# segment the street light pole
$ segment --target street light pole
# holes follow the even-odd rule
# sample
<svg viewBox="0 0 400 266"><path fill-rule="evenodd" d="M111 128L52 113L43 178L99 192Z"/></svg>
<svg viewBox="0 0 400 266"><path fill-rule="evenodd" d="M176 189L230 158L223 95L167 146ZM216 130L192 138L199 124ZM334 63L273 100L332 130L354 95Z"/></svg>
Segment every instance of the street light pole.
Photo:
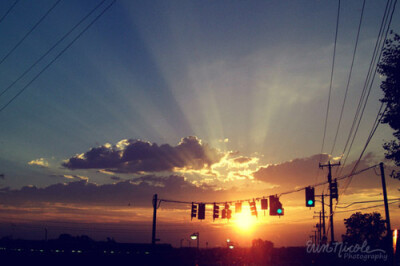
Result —
<svg viewBox="0 0 400 266"><path fill-rule="evenodd" d="M197 240L197 249L199 249L199 232L196 232L194 233L189 237L193 240Z"/></svg>

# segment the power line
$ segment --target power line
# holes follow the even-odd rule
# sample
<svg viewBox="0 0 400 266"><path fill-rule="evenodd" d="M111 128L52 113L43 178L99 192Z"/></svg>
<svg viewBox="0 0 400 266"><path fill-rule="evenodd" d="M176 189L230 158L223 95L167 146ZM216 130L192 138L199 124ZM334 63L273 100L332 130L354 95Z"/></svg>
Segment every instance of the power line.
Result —
<svg viewBox="0 0 400 266"><path fill-rule="evenodd" d="M391 8L392 2L388 0L386 6L384 14L382 18L381 24L377 39L375 45L373 53L367 74L357 108L350 131L342 154L346 154L346 150L347 150L347 154L340 170L340 174L344 168L352 147L360 125L370 93L375 75L372 75L372 73L376 74L376 66L375 68L379 49L380 45L382 48L384 44L383 37L383 33L387 27L386 35L384 39L386 40L387 33L390 25L386 26L388 20L390 9L392 9L392 17L396 3ZM352 138L348 151L347 148L349 143ZM370 84L369 88L367 93L368 84ZM370 82L372 76L373 76L372 82ZM380 53L382 53L382 49L380 49ZM390 20L391 23L391 17ZM379 60L380 56L379 54Z"/></svg>
<svg viewBox="0 0 400 266"><path fill-rule="evenodd" d="M354 50L353 51L352 60L349 73L345 91L345 93L341 109L341 111L335 135L334 140L330 154L333 154L337 139L338 134L340 127L344 109L346 101L349 88L350 80L351 80L352 72L354 64L356 52L357 50L360 32L363 19L364 10L366 1L364 0L363 3L357 33Z"/></svg>
<svg viewBox="0 0 400 266"><path fill-rule="evenodd" d="M364 83L363 88L354 117L351 128L346 141L345 146L343 150L342 155L346 153L348 145L349 145L351 137L352 137L359 114L366 91L367 83L374 64L375 58L379 44L381 36L384 26L385 22L385 18L386 18L389 10L389 6L390 0L388 0L386 4L385 10L382 19L378 35L371 60L367 73L366 79ZM342 165L341 170L343 169L346 163L348 156L349 152L348 152L343 164L342 162ZM351 150L351 147L348 149Z"/></svg>
<svg viewBox="0 0 400 266"><path fill-rule="evenodd" d="M0 113L19 96L46 70L67 50L71 47L73 43L79 39L99 18L117 1L113 0L98 16L77 35L60 53L43 68L30 82L26 85L11 99L1 108L0 109Z"/></svg>
<svg viewBox="0 0 400 266"><path fill-rule="evenodd" d="M14 2L6 12L0 19L0 23L4 20L11 11L19 1L20 0L15 0Z"/></svg>
<svg viewBox="0 0 400 266"><path fill-rule="evenodd" d="M376 205L363 208L351 209L352 210L340 211L335 211L335 215L337 213L341 213L350 212L354 211L367 209L379 207L383 207L385 205L383 204L379 204L381 205ZM393 202L387 203L389 204L393 204L400 201L400 200L398 200Z"/></svg>
<svg viewBox="0 0 400 266"><path fill-rule="evenodd" d="M216 202L212 202L192 201L182 201L166 199L160 199L159 198L160 202L164 202L182 204L197 204L201 203L206 204L223 204L228 203L230 204L236 202L246 202L256 200L258 201L269 196L263 196L261 197L257 197L245 199ZM350 177L356 175L360 174L375 167L379 165L374 165L369 167L368 167L361 170L357 172L352 173L351 175L346 175L335 179L339 180L342 180ZM279 192L279 197L285 195L301 191L306 189L306 187L302 187L297 189L296 189L280 193ZM328 181L324 181L324 182L317 183L313 185L310 186L312 187L316 187L324 185L328 183Z"/></svg>
<svg viewBox="0 0 400 266"><path fill-rule="evenodd" d="M0 60L0 65L12 54L27 37L33 32L36 28L50 13L60 2L61 0L56 1L51 7L36 23L24 36L6 55Z"/></svg>
<svg viewBox="0 0 400 266"><path fill-rule="evenodd" d="M49 49L39 58L28 68L15 80L6 88L0 93L0 97L16 84L19 81L30 71L45 57L55 48L64 40L79 26L103 4L106 0L103 0L94 8L84 17L76 24L61 38Z"/></svg>
<svg viewBox="0 0 400 266"><path fill-rule="evenodd" d="M349 204L345 206L337 206L337 208L347 208L353 205L358 204L369 203L376 202L380 202L384 200L372 200L370 201L364 201L349 203L351 204L345 203L341 203L344 204ZM400 199L400 198L395 198L397 199L388 199L388 201L399 201Z"/></svg>
<svg viewBox="0 0 400 266"><path fill-rule="evenodd" d="M328 119L329 114L330 102L332 88L334 69L336 53L336 49L338 32L339 25L340 11L340 0L338 0L337 18L336 21L336 29L334 43L333 59L332 64L330 78L330 83L328 96L328 100L326 112L324 130L322 144L320 156L320 160L321 160L321 156L324 148L326 135Z"/></svg>
<svg viewBox="0 0 400 266"><path fill-rule="evenodd" d="M382 113L383 104L382 102L376 117L372 128L365 144L362 151L351 172L357 171L356 170L369 144L379 125L381 120L386 112L386 108ZM392 20L396 5L397 0L395 0L393 4L392 9L390 16L389 21L387 22L386 31L383 39L382 40L380 52L378 58L378 62L380 61L383 51ZM368 97L372 88L376 74L377 67L376 65L370 84L367 97L357 126L350 148L355 140L354 139L356 135L367 103ZM343 195L350 184L352 179L350 178L345 186L344 190L342 192ZM348 152L348 157L351 147Z"/></svg>
<svg viewBox="0 0 400 266"><path fill-rule="evenodd" d="M362 210L374 208L379 207L383 207L384 205L385 204L382 204L378 205L371 206L360 208L354 209L343 211L335 211L334 214L339 213L351 212L353 211ZM400 201L400 200L396 200L394 201L387 204L393 204ZM329 232L329 222L328 224L328 228L327 233Z"/></svg>
<svg viewBox="0 0 400 266"><path fill-rule="evenodd" d="M334 69L336 53L336 48L338 32L339 25L340 11L340 5L341 1L339 0L338 1L338 6L336 22L336 27L334 43L333 59L332 62L330 78L330 83L328 96L328 100L326 112L323 136L320 154L319 158L319 162L321 162L323 152L325 144L326 133L327 129L328 118L329 116L330 102L332 88ZM319 171L317 170L315 181L317 182L319 178Z"/></svg>
<svg viewBox="0 0 400 266"><path fill-rule="evenodd" d="M369 135L365 145L356 164L353 169L354 170L356 169L368 145L376 131L377 127L379 126L380 122L384 115L387 109L387 106L385 109L381 114L381 112L383 108L384 103L382 101L380 108L378 112L372 128ZM395 0L393 5L392 10L389 21L387 26L385 35L382 44L378 59L378 62L380 62L381 58L387 38L392 20L395 9L396 8L397 0ZM375 69L374 74L371 81L369 90L370 92L376 75L377 67L376 65ZM364 113L365 105L364 107L363 111Z"/></svg>

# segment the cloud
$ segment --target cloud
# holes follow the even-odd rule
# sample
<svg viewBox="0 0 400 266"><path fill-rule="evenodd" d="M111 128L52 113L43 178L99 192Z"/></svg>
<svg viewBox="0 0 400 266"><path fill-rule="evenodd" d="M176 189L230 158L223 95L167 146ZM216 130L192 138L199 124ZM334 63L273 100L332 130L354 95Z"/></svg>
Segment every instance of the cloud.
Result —
<svg viewBox="0 0 400 266"><path fill-rule="evenodd" d="M4 174L0 174L0 179L5 179L5 175Z"/></svg>
<svg viewBox="0 0 400 266"><path fill-rule="evenodd" d="M129 202L137 206L151 207L151 198L158 192L159 198L182 200L194 200L205 201L209 200L211 194L213 199L223 201L228 199L232 196L232 191L221 189L217 190L213 187L205 184L197 185L193 184L180 175L160 176L149 175L129 180L121 181L116 183L99 185L83 180L72 181L67 183L58 183L42 188L34 186L25 186L20 189L15 190L5 189L0 192L0 201L2 205L11 206L22 206L26 204L53 203L79 204L90 205L102 205L125 206Z"/></svg>
<svg viewBox="0 0 400 266"><path fill-rule="evenodd" d="M107 171L125 173L159 172L166 171L193 170L199 170L210 169L212 165L219 162L223 156L221 152L204 144L196 137L190 136L182 139L178 145L172 146L165 144L159 146L155 143L146 142L141 140L124 140L119 142L113 146L109 144L94 148L85 153L76 155L65 162L61 165L70 169L104 169Z"/></svg>
<svg viewBox="0 0 400 266"><path fill-rule="evenodd" d="M273 184L285 185L294 186L298 186L310 184L314 183L317 174L318 168L320 162L324 162L330 159L329 155L325 154L317 154L312 156L304 158L299 158L289 161L278 164L270 165L264 167L260 167L258 170L253 173L254 179L258 180Z"/></svg>
<svg viewBox="0 0 400 266"><path fill-rule="evenodd" d="M47 160L43 158L38 158L40 159L33 160L27 163L30 165L34 165L45 168L49 167L49 164Z"/></svg>
<svg viewBox="0 0 400 266"><path fill-rule="evenodd" d="M75 175L62 175L66 178L68 179L83 180L87 180L85 181L89 180L89 178L85 176Z"/></svg>
<svg viewBox="0 0 400 266"><path fill-rule="evenodd" d="M240 164L247 163L251 161L252 159L253 158L245 157L239 157L234 159L233 158L233 162Z"/></svg>
<svg viewBox="0 0 400 266"><path fill-rule="evenodd" d="M319 169L319 162L325 164L330 159L332 163L334 158L326 154L317 154L312 156L304 158L299 158L278 164L270 165L264 167L260 167L257 171L253 172L254 179L271 184L279 185L281 189L287 189L300 188L322 182L327 181L327 168ZM381 188L379 166L375 169L371 169L353 176L352 178L345 178L338 181L339 193L341 194L346 189L346 194L348 194L359 191L359 189L370 189ZM365 169L377 164L380 160L372 153L367 153L358 164L356 173L361 170ZM352 170L357 161L347 163L343 168L333 167L332 172L333 178L346 177ZM387 175L386 182L391 185L395 184L395 180L388 178L388 174L395 168L387 164L385 167Z"/></svg>
<svg viewBox="0 0 400 266"><path fill-rule="evenodd" d="M69 175L63 174L59 175L57 174L53 174L49 176L51 177L60 178L64 178L70 180L87 180L85 181L89 180L89 177L78 175Z"/></svg>

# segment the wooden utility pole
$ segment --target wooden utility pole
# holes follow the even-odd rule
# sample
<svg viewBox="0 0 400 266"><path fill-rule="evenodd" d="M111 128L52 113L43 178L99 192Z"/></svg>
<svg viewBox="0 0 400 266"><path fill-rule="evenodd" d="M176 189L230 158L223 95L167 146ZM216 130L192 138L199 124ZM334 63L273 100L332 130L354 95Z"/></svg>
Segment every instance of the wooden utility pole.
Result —
<svg viewBox="0 0 400 266"><path fill-rule="evenodd" d="M156 193L153 197L153 217L152 234L152 245L155 245L156 243L156 218L157 212L158 196Z"/></svg>
<svg viewBox="0 0 400 266"><path fill-rule="evenodd" d="M332 164L331 165L330 160L327 165L323 165L319 164L319 168L328 167L329 170L328 175L328 179L330 194L330 213L331 237L331 243L333 243L335 242L334 238L334 234L333 217L333 206L332 199L333 201L332 192L332 177L331 168L334 166L340 166L340 162L336 164Z"/></svg>
<svg viewBox="0 0 400 266"><path fill-rule="evenodd" d="M317 244L321 244L322 240L322 213L320 210L319 215L320 216L313 216L313 218L319 218L319 223L317 223L315 227L317 230L318 235L317 238ZM319 212L313 212L316 214Z"/></svg>
<svg viewBox="0 0 400 266"><path fill-rule="evenodd" d="M325 218L325 214L324 205L325 207L324 199L324 195L323 192L321 196L322 202L322 226L323 238L326 238L326 231Z"/></svg>
<svg viewBox="0 0 400 266"><path fill-rule="evenodd" d="M393 252L393 240L391 227L390 220L388 203L386 185L384 169L384 166L382 162L379 164L381 173L381 179L383 192L385 211L385 220L387 229L387 233L386 237L387 237L389 242L392 255L393 264L395 264L395 260Z"/></svg>
<svg viewBox="0 0 400 266"><path fill-rule="evenodd" d="M314 236L315 242L313 243L318 244L317 241L317 230L314 231Z"/></svg>
<svg viewBox="0 0 400 266"><path fill-rule="evenodd" d="M322 239L322 213L320 210L319 217L319 228L318 226L319 234L319 242L321 245Z"/></svg>
<svg viewBox="0 0 400 266"><path fill-rule="evenodd" d="M385 211L387 230L387 235L390 235L391 237L391 228L389 212L387 196L386 183L385 178L384 167L382 161L380 164L381 178L383 193L384 201Z"/></svg>

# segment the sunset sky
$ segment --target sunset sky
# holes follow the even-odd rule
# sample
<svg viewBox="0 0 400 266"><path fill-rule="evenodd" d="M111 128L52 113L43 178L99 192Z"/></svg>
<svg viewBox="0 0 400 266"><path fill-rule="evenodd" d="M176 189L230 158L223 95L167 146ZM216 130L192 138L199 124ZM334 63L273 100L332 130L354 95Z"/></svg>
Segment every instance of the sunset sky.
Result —
<svg viewBox="0 0 400 266"><path fill-rule="evenodd" d="M326 181L327 170L318 169L318 163L338 162L343 152L366 78L385 8L386 1L366 1L354 64L336 144L334 140L350 70L363 1L341 1L335 61L325 141L322 145L330 84L335 37L338 1L116 1L94 24L90 24L112 1L47 0L33 1L20 0L11 10L14 0L0 1L0 222L0 236L43 238L44 228L48 228L49 237L57 237L59 233L84 234L102 240L109 236L121 242L151 242L152 198L155 193L165 200L220 202L266 197ZM254 237L272 241L277 246L305 245L318 219L312 217L320 211L321 203L312 209L305 208L304 191L282 195L285 216L273 218L259 210L259 219L250 218L251 226L239 226L238 216L229 221L212 221L210 208L205 221L190 220L190 205L162 203L158 211L158 238L164 243L187 246L190 233L199 232L202 246L220 246L227 237L246 247ZM344 231L343 221L359 208L383 204L379 202L342 208L353 202L383 199L378 168L339 182L339 201L335 222L337 240ZM348 174L361 153L378 112L382 95L379 87L382 77L376 75L360 126L345 166L333 172L334 178ZM392 139L392 129L380 124L360 163L359 170L384 161L383 142ZM389 199L399 198L400 182L389 177L393 168L385 161ZM392 227L400 227L399 203L390 204ZM400 34L400 14L396 9L390 28ZM20 79L22 74L43 56L47 55ZM326 186L318 186L315 193L327 192ZM100 4L81 25L74 26ZM362 212L384 211L381 206ZM248 204L244 202L244 209L249 215Z"/></svg>

